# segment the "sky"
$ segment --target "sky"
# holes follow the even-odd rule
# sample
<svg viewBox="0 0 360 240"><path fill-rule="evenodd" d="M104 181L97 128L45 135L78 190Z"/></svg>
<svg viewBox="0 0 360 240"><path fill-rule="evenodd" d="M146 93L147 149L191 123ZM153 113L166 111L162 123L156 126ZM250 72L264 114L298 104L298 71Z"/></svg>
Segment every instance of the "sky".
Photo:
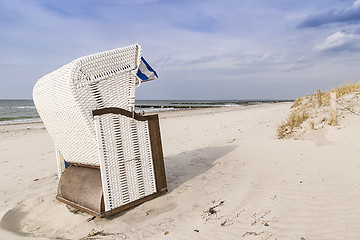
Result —
<svg viewBox="0 0 360 240"><path fill-rule="evenodd" d="M150 65L157 71L159 78L141 85L136 92L136 99L199 99L292 99L313 93L318 89L325 91L347 82L356 82L360 80L360 0L301 0L296 1L280 0L76 0L0 0L0 99L31 99L33 86L39 78L82 56L139 43L142 47L142 54Z"/></svg>

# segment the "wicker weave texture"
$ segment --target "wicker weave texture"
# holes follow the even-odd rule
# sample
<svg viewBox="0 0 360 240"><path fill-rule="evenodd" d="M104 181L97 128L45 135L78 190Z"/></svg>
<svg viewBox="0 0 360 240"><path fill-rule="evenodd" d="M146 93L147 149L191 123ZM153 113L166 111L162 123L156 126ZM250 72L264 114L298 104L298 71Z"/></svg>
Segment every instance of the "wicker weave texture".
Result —
<svg viewBox="0 0 360 240"><path fill-rule="evenodd" d="M139 121L122 115L108 114L96 117L98 129L97 133L99 142L99 148L102 155L102 160L100 165L102 181L104 193L105 207L105 211L109 211L116 208L149 195L156 192L155 178L152 160L150 141L149 136L148 121Z"/></svg>
<svg viewBox="0 0 360 240"><path fill-rule="evenodd" d="M139 64L141 56L141 47L136 44L130 46L79 58L38 80L33 91L33 97L37 110L56 146L58 153L68 162L79 164L98 166L100 165L97 149L97 142L92 114L92 110L108 107L116 107L131 110L134 108L135 95L135 87L137 83L135 72ZM60 174L63 169L63 166L58 166Z"/></svg>

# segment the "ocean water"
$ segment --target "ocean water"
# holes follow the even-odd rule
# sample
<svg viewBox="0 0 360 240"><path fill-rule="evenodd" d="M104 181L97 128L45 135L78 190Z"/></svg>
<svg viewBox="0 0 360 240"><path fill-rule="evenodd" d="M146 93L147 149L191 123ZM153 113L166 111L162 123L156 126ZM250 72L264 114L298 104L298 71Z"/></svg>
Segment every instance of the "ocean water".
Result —
<svg viewBox="0 0 360 240"><path fill-rule="evenodd" d="M217 100L136 100L136 107L135 111L138 112L142 111L147 112L152 112L167 111L184 109L195 108L208 108L212 107L235 106L241 106L258 104L267 103L282 102L287 100L218 100ZM27 123L36 122L41 122L39 115L32 100L0 100L0 125L13 124Z"/></svg>
<svg viewBox="0 0 360 240"><path fill-rule="evenodd" d="M0 100L0 125L9 124L25 123L36 122L41 122L41 120L38 113L32 100Z"/></svg>

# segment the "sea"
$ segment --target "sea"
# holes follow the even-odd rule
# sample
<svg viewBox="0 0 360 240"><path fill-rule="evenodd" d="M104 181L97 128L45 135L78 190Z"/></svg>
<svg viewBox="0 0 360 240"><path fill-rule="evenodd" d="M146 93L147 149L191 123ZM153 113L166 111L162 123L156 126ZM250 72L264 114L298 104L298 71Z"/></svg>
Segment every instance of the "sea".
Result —
<svg viewBox="0 0 360 240"><path fill-rule="evenodd" d="M207 108L221 107L230 106L243 106L270 103L291 101L293 100L136 100L136 107L135 111L138 112L142 111L147 112L174 111L182 109ZM41 122L41 118L40 118L35 106L33 100L0 100L0 125L29 123Z"/></svg>

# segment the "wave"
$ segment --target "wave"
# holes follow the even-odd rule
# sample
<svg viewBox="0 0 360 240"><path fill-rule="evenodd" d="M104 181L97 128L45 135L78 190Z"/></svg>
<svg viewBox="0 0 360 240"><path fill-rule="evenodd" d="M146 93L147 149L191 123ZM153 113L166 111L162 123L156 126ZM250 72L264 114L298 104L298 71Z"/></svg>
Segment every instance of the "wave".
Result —
<svg viewBox="0 0 360 240"><path fill-rule="evenodd" d="M34 106L0 106L0 109L36 109L36 107Z"/></svg>
<svg viewBox="0 0 360 240"><path fill-rule="evenodd" d="M200 105L202 106L196 105L160 105L142 105L140 106L136 106L136 109L157 109L161 111L171 110L178 109L196 108L209 108L220 107L224 105Z"/></svg>
<svg viewBox="0 0 360 240"><path fill-rule="evenodd" d="M37 123L42 122L41 118L39 117L33 117L29 118L0 118L0 125L7 125L16 124L33 123Z"/></svg>
<svg viewBox="0 0 360 240"><path fill-rule="evenodd" d="M3 121L8 121L17 120L26 119L30 119L39 118L39 116L21 116L17 117L0 117L0 122Z"/></svg>
<svg viewBox="0 0 360 240"><path fill-rule="evenodd" d="M11 108L22 109L36 109L36 107L34 106L15 106L17 107L13 107Z"/></svg>

